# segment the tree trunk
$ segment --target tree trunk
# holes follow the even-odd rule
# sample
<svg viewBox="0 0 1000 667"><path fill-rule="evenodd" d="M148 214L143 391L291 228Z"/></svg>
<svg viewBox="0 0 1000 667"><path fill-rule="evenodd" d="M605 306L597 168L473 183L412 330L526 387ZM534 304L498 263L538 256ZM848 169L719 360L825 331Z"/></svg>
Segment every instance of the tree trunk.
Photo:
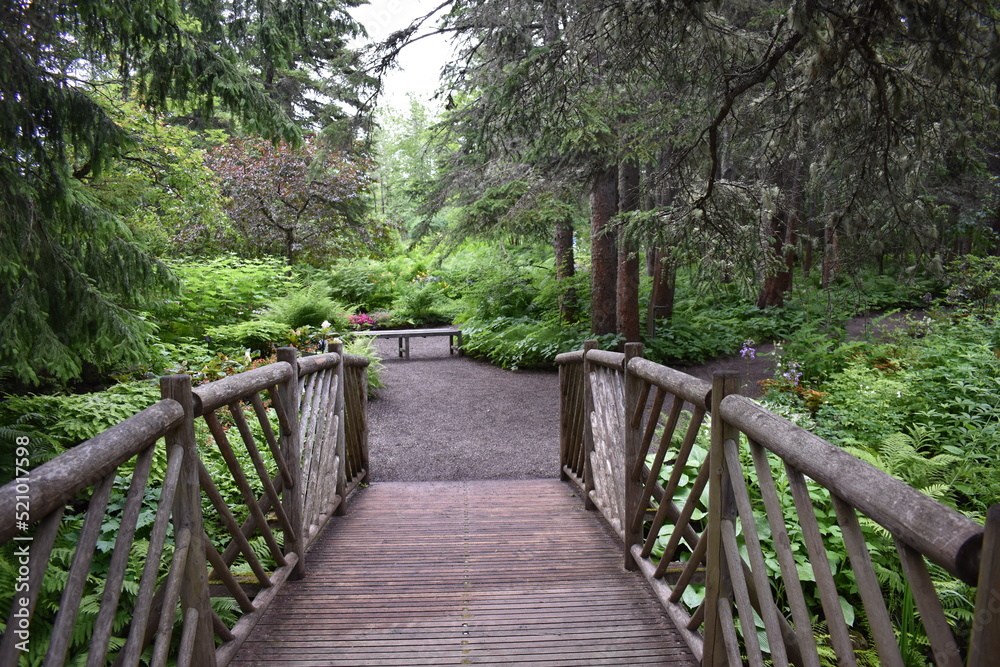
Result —
<svg viewBox="0 0 1000 667"><path fill-rule="evenodd" d="M987 219L991 234L987 234L985 241L985 251L988 255L995 256L1000 256L1000 209L997 207L991 207L994 211ZM1000 178L1000 147L994 145L989 150L985 151L986 159L986 167L989 174L994 180Z"/></svg>
<svg viewBox="0 0 1000 667"><path fill-rule="evenodd" d="M658 248L655 253L652 290L647 317L647 336L651 337L655 335L655 327L658 319L671 320L674 305L676 289L676 265L671 257Z"/></svg>
<svg viewBox="0 0 1000 667"><path fill-rule="evenodd" d="M771 225L772 240L771 250L775 256L779 256L782 260L781 269L775 269L770 265L766 272L762 288L758 296L756 305L760 309L783 306L785 293L792 288L792 272L789 257L795 258L788 240L793 234L791 221L792 217L785 211L772 216Z"/></svg>
<svg viewBox="0 0 1000 667"><path fill-rule="evenodd" d="M288 266L287 273L288 277L292 275L292 268L294 264L295 232L294 227L284 229L285 239L285 250L287 266Z"/></svg>
<svg viewBox="0 0 1000 667"><path fill-rule="evenodd" d="M831 222L826 225L824 236L824 248L821 284L823 288L829 287L839 272L839 241L837 233L837 222Z"/></svg>
<svg viewBox="0 0 1000 667"><path fill-rule="evenodd" d="M784 296L792 287L796 256L795 251L799 223L801 219L803 207L802 172L803 166L799 163L785 164L779 170L778 185L784 195L782 204L771 220L772 249L775 258L780 258L781 268L767 270L762 288L757 301L757 308L779 307L784 305Z"/></svg>
<svg viewBox="0 0 1000 667"><path fill-rule="evenodd" d="M575 259L573 245L574 230L571 221L567 219L562 219L556 222L553 240L555 255L556 280L560 282L575 275ZM577 313L577 295L573 289L564 289L561 292L559 299L559 308L561 320L566 323L576 321Z"/></svg>
<svg viewBox="0 0 1000 667"><path fill-rule="evenodd" d="M806 278L809 278L813 267L813 245L816 235L812 217L810 216L807 223L806 230L806 235L803 252L802 267L803 273Z"/></svg>
<svg viewBox="0 0 1000 667"><path fill-rule="evenodd" d="M617 305L616 332L625 337L625 342L640 342L639 304L639 291L640 273L638 254L638 248L619 239L618 250ZM619 169L619 212L624 213L640 210L639 188L640 174L637 164L629 162L621 162Z"/></svg>
<svg viewBox="0 0 1000 667"><path fill-rule="evenodd" d="M596 335L612 334L616 332L617 249L615 235L608 227L608 223L617 211L617 166L601 169L594 177L591 188L591 277L592 287L591 304L592 332Z"/></svg>

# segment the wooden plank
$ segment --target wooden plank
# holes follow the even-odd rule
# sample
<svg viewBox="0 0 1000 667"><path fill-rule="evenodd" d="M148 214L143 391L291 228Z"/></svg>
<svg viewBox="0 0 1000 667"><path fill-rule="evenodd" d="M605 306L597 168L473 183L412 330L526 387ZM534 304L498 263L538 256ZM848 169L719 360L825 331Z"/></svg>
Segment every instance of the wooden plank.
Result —
<svg viewBox="0 0 1000 667"><path fill-rule="evenodd" d="M282 587L231 665L431 665L435 664L630 665L695 665L696 658L640 575L622 570L620 546L606 526L581 507L572 486L556 480L491 482L378 483L357 492L346 516L333 517L307 554L308 577Z"/></svg>

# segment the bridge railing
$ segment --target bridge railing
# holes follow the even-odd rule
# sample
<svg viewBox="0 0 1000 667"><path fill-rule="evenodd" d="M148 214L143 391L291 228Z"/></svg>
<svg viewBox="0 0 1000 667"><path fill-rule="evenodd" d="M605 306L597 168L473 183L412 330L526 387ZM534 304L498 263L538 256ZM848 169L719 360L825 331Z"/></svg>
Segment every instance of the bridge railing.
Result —
<svg viewBox="0 0 1000 667"><path fill-rule="evenodd" d="M161 377L161 401L33 470L18 470L18 478L0 489L0 541L20 568L8 616L0 648L0 665L14 665L23 651L53 666L86 659L86 665L226 665L287 579L304 576L306 547L332 513L342 511L347 494L367 476L366 359L340 353L297 359L294 348L282 348L278 362L193 389L187 375ZM37 609L56 548L73 551L58 605ZM95 558L108 560L105 580L95 580L90 571ZM114 544L99 543L106 522L116 523ZM206 442L196 442L196 419L211 438ZM80 611L97 616L81 626ZM239 503L226 502L227 493L239 494ZM211 446L219 456L201 456ZM66 532L80 530L67 544ZM80 632L91 634L81 647Z"/></svg>
<svg viewBox="0 0 1000 667"><path fill-rule="evenodd" d="M856 664L858 634L850 632L841 599L855 593L881 665L903 665L900 643L873 567L861 521L889 534L899 556L901 572L930 645L929 652L938 665L986 665L1000 653L1000 595L996 525L1000 525L1000 505L992 509L984 527L736 393L739 374L720 374L711 384L641 358L641 347L629 345L625 354L585 350L560 357L560 373L583 385L585 415L561 415L564 438L581 441L590 460L580 484L624 540L625 567L641 570L702 664L777 664L818 665L833 652L840 664ZM928 569L929 562L963 583L978 586L972 628L960 628L961 642L945 616ZM852 591L838 590L827 553L843 554L853 574ZM822 622L826 638L818 648L814 623ZM564 425L582 423L586 432L578 435ZM580 409L580 401L563 401L564 408ZM818 605L808 606L806 592ZM821 530L818 513L828 528Z"/></svg>

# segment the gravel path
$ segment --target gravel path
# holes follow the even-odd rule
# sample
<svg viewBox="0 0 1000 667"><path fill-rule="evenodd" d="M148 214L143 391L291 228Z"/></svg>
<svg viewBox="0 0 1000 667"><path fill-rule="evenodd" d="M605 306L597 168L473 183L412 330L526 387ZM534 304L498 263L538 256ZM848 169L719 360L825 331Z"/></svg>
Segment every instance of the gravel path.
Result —
<svg viewBox="0 0 1000 667"><path fill-rule="evenodd" d="M447 337L411 338L409 359L399 359L397 339L375 339L384 363L383 380L386 385L369 403L371 480L375 481L449 481L491 479L528 479L557 477L559 473L559 380L555 371L507 371L464 356L449 355Z"/></svg>
<svg viewBox="0 0 1000 667"><path fill-rule="evenodd" d="M556 371L508 371L462 356L449 355L447 337L411 338L410 360L399 359L397 339L375 339L375 343L384 361L383 381L387 384L369 404L371 475L372 481L459 481L489 479L529 479L558 477L559 471L559 385ZM742 393L755 398L761 394L759 381L773 376L773 345L760 345L753 361L734 355L696 366L677 369L709 381L716 370L737 370L743 375ZM856 318L848 325L848 336L857 339L870 329L872 318ZM881 329L889 329L903 320L902 314L882 323Z"/></svg>

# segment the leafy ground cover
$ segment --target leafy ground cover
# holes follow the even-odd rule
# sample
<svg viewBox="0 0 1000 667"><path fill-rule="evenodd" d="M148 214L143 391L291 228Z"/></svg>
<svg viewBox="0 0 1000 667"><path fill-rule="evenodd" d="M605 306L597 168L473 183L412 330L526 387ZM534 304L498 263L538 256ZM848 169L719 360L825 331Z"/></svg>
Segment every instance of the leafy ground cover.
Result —
<svg viewBox="0 0 1000 667"><path fill-rule="evenodd" d="M976 519L1000 496L1000 476L992 466L1000 451L1000 328L995 297L998 286L996 263L977 261L951 266L944 279L897 281L874 275L821 290L804 276L783 307L759 310L733 285L699 290L692 277L681 273L673 318L659 323L645 342L646 357L669 363L696 363L774 341L776 371L762 400L774 410ZM560 316L559 301L587 291L587 271L559 284L554 278L550 259L529 248L511 252L505 262L490 261L491 249L473 246L445 258L413 253L385 260L368 260L291 271L279 263L226 256L207 260L172 260L181 285L176 295L148 307L150 361L121 371L114 386L103 392L7 396L0 404L0 440L5 447L24 434L32 439L36 464L86 439L157 400L157 374L188 372L199 384L270 362L275 347L292 344L306 354L317 351L324 340L343 339L349 351L371 358L370 391L378 390L381 361L370 339L350 336L354 329L458 323L463 328L466 352L510 369L550 366L558 353L580 348L589 335L586 299L581 299L571 322ZM903 642L913 661L920 661L926 642L912 622L912 601L901 578L892 546L873 526L864 527ZM848 317L875 309L922 309L889 334L863 340L847 340L841 325ZM971 591L935 572L951 618L960 630L969 624ZM69 563L56 558L52 578L45 583L42 606L54 609ZM117 487L101 542L110 548L126 485L124 478ZM837 581L851 591L854 577L844 557L833 558ZM58 554L68 554L79 527L71 520L64 526ZM90 607L82 611L77 635L84 639L95 617ZM0 559L0 586L16 574L10 558ZM842 602L849 617L856 617L857 601L847 596ZM225 464L206 446L208 469ZM612 349L620 342L615 336L600 337L601 348ZM93 574L95 587L107 559L99 556ZM240 499L236 488L222 488L238 506ZM837 531L832 512L823 530ZM855 629L864 636L864 618L855 618ZM210 443L210 433L199 431L199 441ZM155 507L154 493L147 500L147 508Z"/></svg>

